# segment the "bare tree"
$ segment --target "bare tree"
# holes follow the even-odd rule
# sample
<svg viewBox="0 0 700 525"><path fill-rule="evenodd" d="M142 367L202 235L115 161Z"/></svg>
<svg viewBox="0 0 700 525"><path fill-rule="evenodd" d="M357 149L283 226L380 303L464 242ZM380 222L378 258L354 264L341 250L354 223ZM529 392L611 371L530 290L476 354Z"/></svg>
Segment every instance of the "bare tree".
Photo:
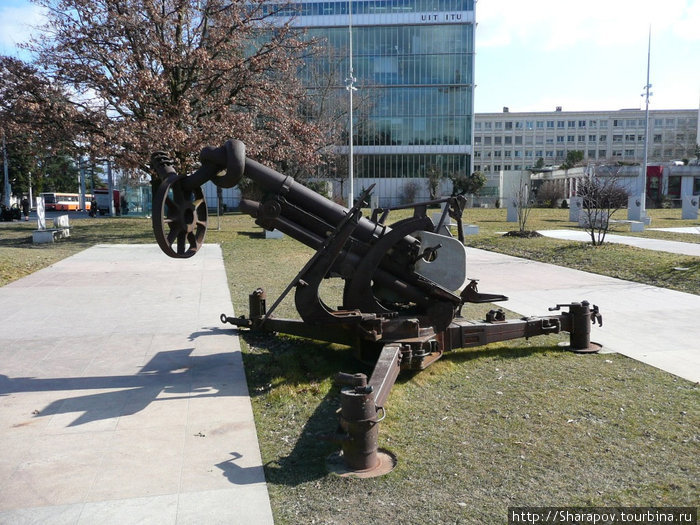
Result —
<svg viewBox="0 0 700 525"><path fill-rule="evenodd" d="M582 217L583 226L591 238L591 243L595 246L603 244L611 223L611 219L615 212L627 205L627 191L620 185L620 166L596 170L599 174L592 174L578 182L578 195L583 198Z"/></svg>
<svg viewBox="0 0 700 525"><path fill-rule="evenodd" d="M534 199L530 190L529 180L521 178L519 182L519 186L516 190L514 198L515 206L517 211L517 215L519 228L519 232L526 232L526 224L534 203Z"/></svg>
<svg viewBox="0 0 700 525"><path fill-rule="evenodd" d="M153 149L164 149L172 153L183 169L192 169L196 154L205 144L218 144L231 137L244 140L251 156L273 163L292 158L302 165L313 165L318 161L316 125L298 111L306 93L296 75L303 55L310 44L272 12L285 6L260 0L245 2L182 0L36 0L48 9L48 21L41 36L28 46L55 85L70 87L73 106L92 126L89 130L91 146L103 154L111 154L118 166L126 168L143 167Z"/></svg>
<svg viewBox="0 0 700 525"><path fill-rule="evenodd" d="M566 194L565 193L564 185L563 181L556 180L549 180L542 184L537 192L537 201L543 205L553 208L557 206L557 201L564 198Z"/></svg>
<svg viewBox="0 0 700 525"><path fill-rule="evenodd" d="M64 88L51 82L41 71L32 65L11 57L0 56L0 127L6 139L9 178L14 191L27 193L30 185L40 191L44 188L56 190L75 191L76 178L70 175L74 170L69 159L86 152L81 146L85 143L83 129L93 129L94 123L83 116L70 101L70 93Z"/></svg>
<svg viewBox="0 0 700 525"><path fill-rule="evenodd" d="M68 90L51 82L50 78L34 66L11 57L0 56L0 125L8 136L21 136L28 146L35 148L46 146L55 149L73 146L81 128L92 125L89 121L84 121L71 102Z"/></svg>
<svg viewBox="0 0 700 525"><path fill-rule="evenodd" d="M321 46L314 48L313 54L309 55L301 71L307 94L303 107L303 114L315 123L318 133L316 144L320 162L315 173L309 175L336 181L340 184L340 195L344 192L343 187L349 176L349 162L347 148L349 141L349 98L344 81L345 73L337 63L330 63L326 55L329 50L329 43L323 42ZM356 125L365 123L373 105L371 90L364 85L353 95L353 112ZM347 56L347 50L331 49L332 55L336 57Z"/></svg>
<svg viewBox="0 0 700 525"><path fill-rule="evenodd" d="M420 188L419 184L415 181L410 181L405 183L403 187L402 194L403 204L411 204L416 202L417 196L420 192Z"/></svg>

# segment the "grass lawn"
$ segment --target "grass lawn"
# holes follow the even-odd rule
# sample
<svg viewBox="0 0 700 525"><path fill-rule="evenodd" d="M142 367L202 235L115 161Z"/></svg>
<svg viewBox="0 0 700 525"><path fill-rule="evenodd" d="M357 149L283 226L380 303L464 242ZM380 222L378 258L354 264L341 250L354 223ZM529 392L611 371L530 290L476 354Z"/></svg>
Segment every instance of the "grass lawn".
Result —
<svg viewBox="0 0 700 525"><path fill-rule="evenodd" d="M339 394L331 379L337 371L371 372L352 358L350 349L291 337L243 333L244 361L276 523L505 523L509 506L697 505L699 489L700 413L697 385L619 355L574 355L556 347L562 336L550 336L451 353L423 372L400 377L387 404L388 414L380 429L380 445L398 454L398 466L390 475L370 480L347 479L325 473L325 457L337 448L317 435L333 431ZM700 268L694 258L652 254L624 246L589 247L550 239L504 239L495 233L512 229L514 225L505 222L505 210L466 210L466 222L480 225L481 234L468 238L468 244L700 294ZM290 238L267 242L248 216L226 215L218 232L212 218L206 241L221 244L236 314L246 313L248 293L263 285L270 305L313 252ZM96 243L153 242L148 219L123 218L74 221L70 240L51 246L32 247L30 223L0 223L0 284L4 284ZM567 210L534 210L527 229L570 228ZM680 210L653 210L654 226L699 224L680 220ZM279 316L295 316L291 298L278 309ZM697 243L697 236L675 234L673 238ZM324 293L337 296L340 286L332 284ZM691 268L685 272L672 271L677 265Z"/></svg>

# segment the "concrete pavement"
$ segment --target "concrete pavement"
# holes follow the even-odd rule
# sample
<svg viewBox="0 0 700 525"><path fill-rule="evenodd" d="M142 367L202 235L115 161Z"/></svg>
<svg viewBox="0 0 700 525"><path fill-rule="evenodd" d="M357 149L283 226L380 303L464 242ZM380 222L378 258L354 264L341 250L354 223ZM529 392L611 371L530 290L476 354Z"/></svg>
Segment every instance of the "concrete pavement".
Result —
<svg viewBox="0 0 700 525"><path fill-rule="evenodd" d="M674 253L685 255L700 256L700 244L664 240L649 238L629 236L614 234L607 234L604 242L624 244L644 249ZM586 242L591 242L590 234L582 230L565 230L540 230L539 233L545 236L559 239Z"/></svg>
<svg viewBox="0 0 700 525"><path fill-rule="evenodd" d="M238 340L217 321L221 312L233 313L219 246L207 245L191 260L170 260L154 245L98 245L0 289L0 523L83 524L155 523L160 524L273 523Z"/></svg>
<svg viewBox="0 0 700 525"><path fill-rule="evenodd" d="M486 251L468 248L468 276L479 279L479 291L486 293L500 293L510 297L507 302L501 303L504 307L523 315L546 315L548 306L586 300L599 306L604 319L603 327L592 327L592 340L603 344L606 350L620 353L662 369L694 382L700 381L700 296L669 290Z"/></svg>
<svg viewBox="0 0 700 525"><path fill-rule="evenodd" d="M660 231L670 232L675 233L696 234L700 234L700 226L691 226L689 227L679 227L657 228L646 228L647 230Z"/></svg>

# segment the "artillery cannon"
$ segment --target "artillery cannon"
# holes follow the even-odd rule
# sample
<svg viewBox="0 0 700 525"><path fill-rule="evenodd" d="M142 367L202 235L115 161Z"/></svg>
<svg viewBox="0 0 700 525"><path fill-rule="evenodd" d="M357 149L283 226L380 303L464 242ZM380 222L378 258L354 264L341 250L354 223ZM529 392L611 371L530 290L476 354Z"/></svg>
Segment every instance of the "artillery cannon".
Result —
<svg viewBox="0 0 700 525"><path fill-rule="evenodd" d="M495 342L564 331L570 334L570 349L577 352L596 352L600 347L590 341L591 323L603 323L598 308L585 301L556 306L549 310L569 309L561 314L506 320L503 310L491 310L481 322L461 318L461 306L466 303L490 303L508 300L505 296L478 292L477 281L468 278L462 224L465 199L460 196L410 205L414 216L387 225L388 215L397 208L375 209L370 219L362 217L361 208L373 188L366 190L351 209L338 205L288 177L245 157L245 146L239 141L229 141L219 148L205 147L200 154L201 167L190 175L177 175L172 162L163 152L152 155L151 164L154 171L153 227L158 244L167 255L178 258L192 257L203 243L207 225L207 208L200 186L209 180L226 189L234 186L245 176L255 182L265 196L259 201L241 200L240 209L255 218L257 224L268 230L277 229L317 251L278 298L268 309L265 292L260 288L249 295L249 316L232 317L222 314L221 321L252 330L284 333L352 346L361 360L376 363L369 379L363 374L337 374L336 381L342 385L339 429L332 439L341 444L342 471L364 476L379 475L391 469L395 461L390 454L377 448L378 425L391 389L401 370L423 370L448 351ZM344 279L342 306L333 309L322 301L318 292L322 281L327 277ZM274 317L275 310L292 288L300 320ZM428 206L444 203L444 210L436 225L427 215ZM448 218L457 222L457 238L439 233Z"/></svg>

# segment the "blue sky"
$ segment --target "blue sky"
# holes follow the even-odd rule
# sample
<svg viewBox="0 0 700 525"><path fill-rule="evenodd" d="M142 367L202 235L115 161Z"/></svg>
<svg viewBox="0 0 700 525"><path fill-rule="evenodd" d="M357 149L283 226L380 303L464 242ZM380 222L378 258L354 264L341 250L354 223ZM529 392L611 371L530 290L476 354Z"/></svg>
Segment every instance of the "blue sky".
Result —
<svg viewBox="0 0 700 525"><path fill-rule="evenodd" d="M476 10L476 77L475 108L477 112L501 111L505 105L512 111L550 111L561 105L564 111L585 110L608 110L643 107L644 99L640 96L646 83L647 43L651 26L651 109L696 109L700 103L700 0L589 0L572 2L568 0L478 0ZM32 24L41 23L42 11L26 0L0 0L0 54L16 55L15 44L27 39Z"/></svg>
<svg viewBox="0 0 700 525"><path fill-rule="evenodd" d="M553 111L557 105L565 110L609 110L643 107L644 99L640 96L646 83L648 37L651 26L651 88L650 109L697 109L700 102L700 0L589 0L572 2L568 0L477 0L476 81L475 107L477 112L501 111L505 105L512 111Z"/></svg>

